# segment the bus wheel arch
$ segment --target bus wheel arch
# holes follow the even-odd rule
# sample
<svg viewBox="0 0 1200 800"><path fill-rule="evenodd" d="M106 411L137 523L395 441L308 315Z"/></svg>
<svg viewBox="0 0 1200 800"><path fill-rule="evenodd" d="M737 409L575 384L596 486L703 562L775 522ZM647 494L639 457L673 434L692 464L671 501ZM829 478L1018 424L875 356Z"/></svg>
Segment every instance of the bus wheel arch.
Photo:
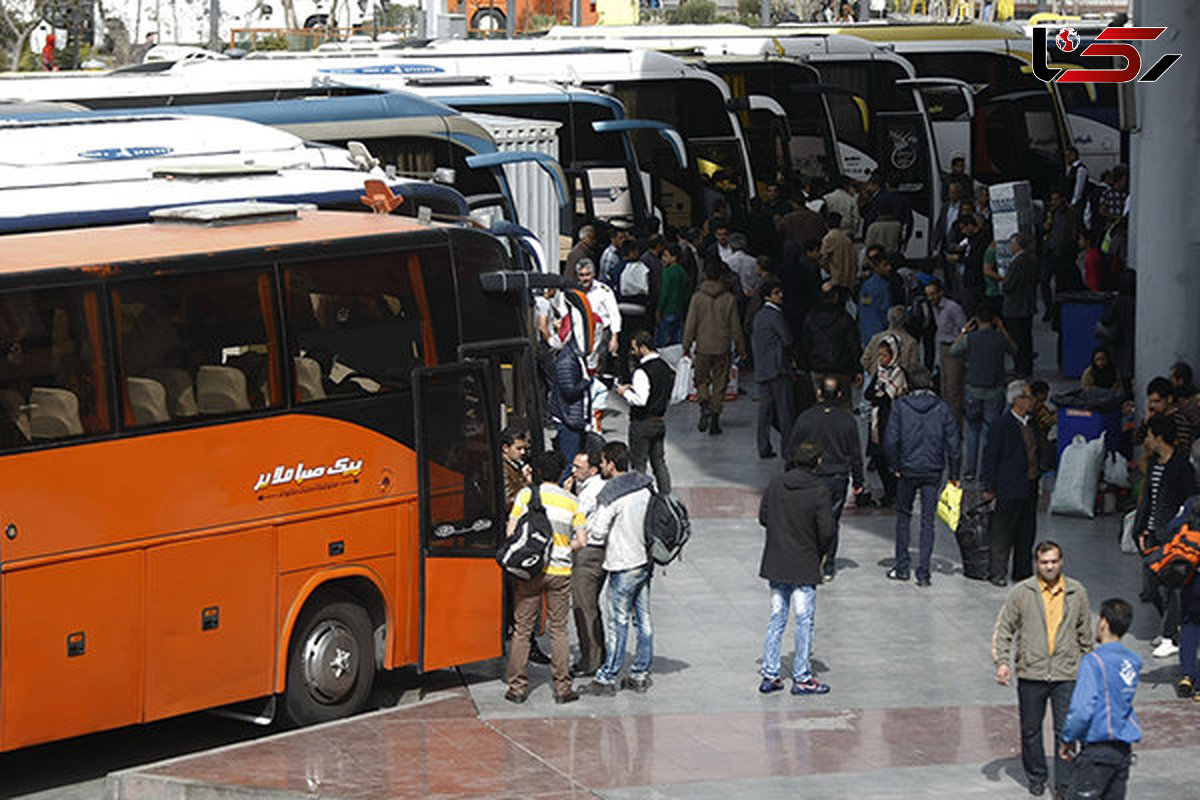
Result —
<svg viewBox="0 0 1200 800"><path fill-rule="evenodd" d="M349 576L323 583L310 593L297 614L289 637L284 668L283 710L286 717L297 724L306 725L344 717L360 711L367 701L377 672L382 666L383 642L386 638L386 610L378 587L367 577Z"/></svg>
<svg viewBox="0 0 1200 800"><path fill-rule="evenodd" d="M492 32L497 32L504 31L507 26L507 20L505 14L497 8L488 7L478 10L471 21L472 30Z"/></svg>

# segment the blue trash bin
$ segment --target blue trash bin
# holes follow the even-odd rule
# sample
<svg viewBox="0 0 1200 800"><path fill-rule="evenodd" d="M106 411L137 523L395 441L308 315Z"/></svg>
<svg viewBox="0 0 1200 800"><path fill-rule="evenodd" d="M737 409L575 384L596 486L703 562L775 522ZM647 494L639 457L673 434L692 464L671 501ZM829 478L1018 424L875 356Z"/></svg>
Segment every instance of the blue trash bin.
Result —
<svg viewBox="0 0 1200 800"><path fill-rule="evenodd" d="M1059 407L1057 414L1058 429L1057 436L1057 460L1060 461L1063 452L1076 435L1083 435L1085 439L1090 440L1097 438L1102 434L1106 434L1105 443L1106 452L1117 452L1120 441L1122 416L1120 411L1105 412L1089 409L1066 407Z"/></svg>
<svg viewBox="0 0 1200 800"><path fill-rule="evenodd" d="M1104 344L1094 336L1095 325L1101 320L1108 302L1113 295L1109 293L1085 292L1067 292L1056 295L1055 300L1060 305L1061 325L1059 339L1060 371L1065 378L1079 378L1090 363L1094 349Z"/></svg>

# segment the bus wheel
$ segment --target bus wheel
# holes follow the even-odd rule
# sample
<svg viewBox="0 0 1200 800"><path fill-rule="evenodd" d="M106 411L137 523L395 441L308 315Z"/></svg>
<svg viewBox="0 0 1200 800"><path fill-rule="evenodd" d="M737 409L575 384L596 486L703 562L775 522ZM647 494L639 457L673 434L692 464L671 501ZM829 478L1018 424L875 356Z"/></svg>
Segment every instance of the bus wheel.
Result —
<svg viewBox="0 0 1200 800"><path fill-rule="evenodd" d="M370 618L367 612L347 594L339 592L312 602L301 615L297 623L289 652L284 706L287 716L297 724L304 725L340 718L361 710L373 683L375 671L374 643Z"/></svg>
<svg viewBox="0 0 1200 800"><path fill-rule="evenodd" d="M474 30L490 32L497 32L504 31L506 27L506 18L503 12L493 8L484 8L477 12L472 21L472 26Z"/></svg>

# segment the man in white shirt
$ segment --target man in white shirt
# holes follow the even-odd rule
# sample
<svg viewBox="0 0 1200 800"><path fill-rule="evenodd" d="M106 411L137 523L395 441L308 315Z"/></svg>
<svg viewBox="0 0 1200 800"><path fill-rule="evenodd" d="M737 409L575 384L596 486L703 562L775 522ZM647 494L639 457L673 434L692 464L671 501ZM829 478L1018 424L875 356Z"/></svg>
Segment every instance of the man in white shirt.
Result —
<svg viewBox="0 0 1200 800"><path fill-rule="evenodd" d="M579 642L580 659L571 667L574 677L593 676L606 660L604 623L599 605L600 597L607 575L604 569L605 548L603 542L593 542L589 539L586 546L574 552L571 593L575 625ZM571 475L567 480L566 488L574 492L578 501L580 512L589 518L596 509L599 493L606 483L600 473L601 452L599 446L589 446L576 455L573 461Z"/></svg>
<svg viewBox="0 0 1200 800"><path fill-rule="evenodd" d="M586 359L589 372L595 372L598 368L601 354L603 350L603 342L607 342L608 351L611 356L617 354L618 336L621 330L621 316L616 297L611 288L596 280L595 268L591 259L582 259L576 266L578 280L592 310L604 328L604 335L596 337L596 345Z"/></svg>
<svg viewBox="0 0 1200 800"><path fill-rule="evenodd" d="M857 237L860 219L857 197L853 190L853 184L849 176L843 175L837 179L837 185L834 190L824 195L824 201L827 212L840 214L840 228L852 241Z"/></svg>

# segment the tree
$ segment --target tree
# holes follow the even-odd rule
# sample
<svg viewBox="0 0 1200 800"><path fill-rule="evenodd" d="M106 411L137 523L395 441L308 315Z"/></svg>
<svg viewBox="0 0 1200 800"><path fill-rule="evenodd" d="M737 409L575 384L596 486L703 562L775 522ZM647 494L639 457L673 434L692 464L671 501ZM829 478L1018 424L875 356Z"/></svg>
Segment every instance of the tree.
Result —
<svg viewBox="0 0 1200 800"><path fill-rule="evenodd" d="M7 49L9 69L14 71L19 68L22 54L28 46L29 37L42 18L49 0L35 0L27 16L21 9L15 7L13 0L0 0L0 41Z"/></svg>
<svg viewBox="0 0 1200 800"><path fill-rule="evenodd" d="M669 21L673 24L711 24L717 21L717 8L715 3L710 0L683 0Z"/></svg>

